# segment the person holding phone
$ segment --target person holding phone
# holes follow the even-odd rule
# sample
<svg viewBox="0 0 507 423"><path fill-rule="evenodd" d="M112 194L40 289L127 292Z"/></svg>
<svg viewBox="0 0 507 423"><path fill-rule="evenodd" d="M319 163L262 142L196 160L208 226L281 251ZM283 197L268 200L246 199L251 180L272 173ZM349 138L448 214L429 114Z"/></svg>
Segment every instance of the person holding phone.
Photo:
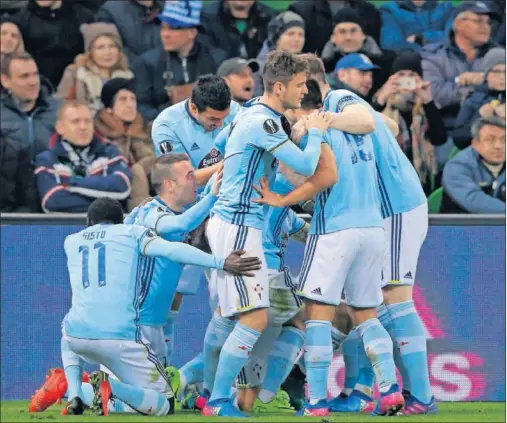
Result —
<svg viewBox="0 0 507 423"><path fill-rule="evenodd" d="M376 110L381 112L398 123L400 130L397 139L400 146L416 169L426 193L430 193L439 186L440 175L438 170L435 152L435 146L443 145L447 138L447 132L437 107L433 100L430 83L422 79L422 73L421 58L417 52L405 51L399 54L393 63L391 75L388 80L374 96L372 105Z"/></svg>

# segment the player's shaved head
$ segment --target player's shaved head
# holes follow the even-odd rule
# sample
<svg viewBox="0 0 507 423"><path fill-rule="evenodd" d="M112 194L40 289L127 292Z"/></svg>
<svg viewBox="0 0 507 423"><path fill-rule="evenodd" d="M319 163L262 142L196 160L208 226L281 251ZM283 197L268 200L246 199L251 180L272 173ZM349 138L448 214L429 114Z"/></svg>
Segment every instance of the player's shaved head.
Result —
<svg viewBox="0 0 507 423"><path fill-rule="evenodd" d="M123 210L120 201L107 197L103 198L100 198L93 201L88 208L87 215L87 220L88 226L91 226L102 223L121 224L123 221Z"/></svg>
<svg viewBox="0 0 507 423"><path fill-rule="evenodd" d="M265 92L272 93L275 83L279 82L286 86L296 75L304 72L308 74L308 64L306 60L298 55L291 54L283 51L275 51L268 54L263 73L263 83Z"/></svg>
<svg viewBox="0 0 507 423"><path fill-rule="evenodd" d="M157 194L160 194L161 189L165 180L171 180L173 176L173 167L174 165L183 161L189 161L188 155L181 153L170 153L162 156L158 157L153 166L150 177L152 185Z"/></svg>

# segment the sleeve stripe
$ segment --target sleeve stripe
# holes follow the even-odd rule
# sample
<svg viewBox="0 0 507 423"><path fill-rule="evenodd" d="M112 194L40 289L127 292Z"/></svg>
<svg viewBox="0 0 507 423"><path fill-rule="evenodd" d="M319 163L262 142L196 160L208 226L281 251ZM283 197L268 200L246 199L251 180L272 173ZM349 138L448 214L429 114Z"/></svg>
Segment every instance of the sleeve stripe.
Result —
<svg viewBox="0 0 507 423"><path fill-rule="evenodd" d="M41 202L41 205L44 211L44 212L48 213L52 212L50 210L46 209L45 205L49 199L55 192L65 189L64 186L60 185L57 185L48 191L44 196Z"/></svg>
<svg viewBox="0 0 507 423"><path fill-rule="evenodd" d="M144 256L146 253L146 249L149 244L153 241L159 238L158 237L157 235L156 237L155 237L151 239L144 245L142 253ZM143 235L143 237L145 236L147 235Z"/></svg>
<svg viewBox="0 0 507 423"><path fill-rule="evenodd" d="M271 149L267 151L270 153L272 153L278 149L286 143L290 141L288 138L287 139L280 143Z"/></svg>

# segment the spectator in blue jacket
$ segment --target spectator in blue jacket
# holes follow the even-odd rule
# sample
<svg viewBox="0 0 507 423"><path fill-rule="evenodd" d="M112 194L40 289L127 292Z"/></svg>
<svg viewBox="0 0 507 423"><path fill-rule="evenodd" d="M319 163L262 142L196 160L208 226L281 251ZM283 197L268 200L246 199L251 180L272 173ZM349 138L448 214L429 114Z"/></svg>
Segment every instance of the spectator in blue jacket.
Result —
<svg viewBox="0 0 507 423"><path fill-rule="evenodd" d="M506 209L505 202L505 187L506 179L505 174L506 132L504 119L497 118L487 119L481 118L472 125L473 142L471 146L463 150L447 163L443 172L443 183L444 193L441 210L442 213L498 213L505 214Z"/></svg>
<svg viewBox="0 0 507 423"><path fill-rule="evenodd" d="M505 108L506 72L506 53L504 48L494 48L488 52L484 58L483 65L484 74L486 82L478 87L465 101L461 107L455 123L455 127L451 134L455 145L461 149L468 147L471 142L471 125L480 115L481 108L485 105L491 104L491 111L503 104ZM487 112L488 108L483 111Z"/></svg>
<svg viewBox="0 0 507 423"><path fill-rule="evenodd" d="M409 49L419 52L423 45L434 43L442 41L446 38L447 32L452 26L454 15L453 6L450 1L408 0L397 0L385 4L380 7L381 16L383 23L381 29L381 47L387 49L398 51Z"/></svg>
<svg viewBox="0 0 507 423"><path fill-rule="evenodd" d="M471 91L477 86L483 83L483 61L485 54L493 47L490 42L491 30L490 18L493 13L487 4L479 1L474 2L466 1L457 8L452 30L451 30L447 39L439 43L427 45L421 50L424 81L430 81L435 102L440 109L447 129L452 130L461 104Z"/></svg>
<svg viewBox="0 0 507 423"><path fill-rule="evenodd" d="M125 157L121 155L117 147L111 144L107 144L95 135L91 112L86 104L73 101L69 101L60 108L56 125L57 135L53 137L50 143L50 149L37 155L35 162L35 173L37 187L42 200L41 205L44 212L64 212L73 213L86 212L89 206L96 198L109 197L125 202L130 195L132 175Z"/></svg>

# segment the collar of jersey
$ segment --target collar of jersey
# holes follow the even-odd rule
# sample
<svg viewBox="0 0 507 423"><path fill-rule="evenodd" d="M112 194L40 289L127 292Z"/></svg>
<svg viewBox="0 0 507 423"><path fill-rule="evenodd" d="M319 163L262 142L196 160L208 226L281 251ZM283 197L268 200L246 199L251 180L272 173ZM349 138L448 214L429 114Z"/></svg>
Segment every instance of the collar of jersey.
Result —
<svg viewBox="0 0 507 423"><path fill-rule="evenodd" d="M323 104L325 103L329 95L330 95L332 91L333 90L329 89L324 96L323 100Z"/></svg>
<svg viewBox="0 0 507 423"><path fill-rule="evenodd" d="M189 109L189 99L187 99L185 105L185 109L189 116L193 121L196 125L198 125L203 131L204 129L195 118L191 113Z"/></svg>
<svg viewBox="0 0 507 423"><path fill-rule="evenodd" d="M156 197L155 195L155 200L159 201L158 202L169 210L176 215L182 214L180 213L182 212L177 212L173 210L157 195Z"/></svg>
<svg viewBox="0 0 507 423"><path fill-rule="evenodd" d="M256 102L256 103L251 104L246 107L263 106L269 109L270 110L278 117L282 116L282 114L278 112L269 106L264 103L260 102Z"/></svg>

